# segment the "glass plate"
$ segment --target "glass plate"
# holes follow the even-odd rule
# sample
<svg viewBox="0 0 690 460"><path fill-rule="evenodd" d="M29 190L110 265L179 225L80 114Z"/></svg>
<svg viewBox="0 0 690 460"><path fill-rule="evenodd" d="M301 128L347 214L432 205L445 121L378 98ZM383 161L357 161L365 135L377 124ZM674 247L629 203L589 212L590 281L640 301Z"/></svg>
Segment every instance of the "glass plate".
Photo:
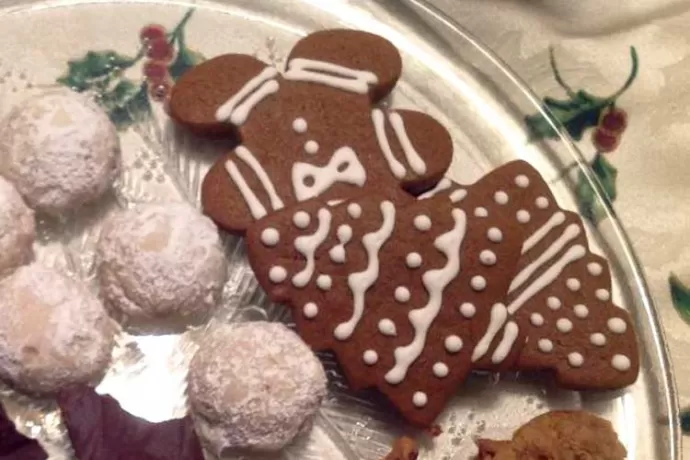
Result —
<svg viewBox="0 0 690 460"><path fill-rule="evenodd" d="M295 40L311 31L331 27L349 27L372 31L389 39L402 51L404 75L389 104L399 107L412 107L428 112L451 130L457 152L448 177L469 183L497 165L518 158L530 161L550 183L561 205L577 211L573 184L559 172L575 160L590 182L605 218L597 227L588 226L592 249L607 256L612 264L614 300L631 311L640 337L642 369L636 384L622 392L589 394L558 390L539 378L513 375L473 375L438 420L445 433L423 446L422 460L468 459L475 451L472 440L477 436L508 437L516 427L549 408L580 408L593 411L612 421L632 459L680 459L677 401L663 335L639 265L619 221L602 197L601 188L573 145L564 137L556 141L530 142L523 117L540 110L539 100L489 51L450 20L421 0L379 1L332 0L136 1L61 0L55 1L4 0L0 12L0 89L3 113L24 95L55 83L71 69L69 84L101 88L93 94L107 105L122 129L124 169L112 195L96 205L59 221L42 219L36 257L94 285L94 245L103 217L118 207L176 197L198 205L200 181L214 157L227 148L223 142L200 141L176 130L167 120L161 105L153 101L151 114L143 110L150 100L142 77L141 60L128 62L128 69L99 86L89 79L100 71L110 76L106 63L138 56L140 28L149 22L159 23L177 32L177 45L184 45L179 71L202 54L207 57L229 52L248 53L280 66ZM181 335L141 336L120 335L113 364L98 390L115 396L128 411L156 422L185 414L186 368L200 330L193 330ZM330 356L323 355L332 390L311 431L274 459L379 459L388 452L392 439L409 430L374 402L372 395L350 394ZM267 301L247 264L242 241L226 235L225 243L232 265L223 303L213 321L237 321L261 318L290 322L286 310ZM22 430L42 440L51 452L51 459L73 459L53 402L31 400L4 389L2 400ZM87 54L111 49L114 53Z"/></svg>

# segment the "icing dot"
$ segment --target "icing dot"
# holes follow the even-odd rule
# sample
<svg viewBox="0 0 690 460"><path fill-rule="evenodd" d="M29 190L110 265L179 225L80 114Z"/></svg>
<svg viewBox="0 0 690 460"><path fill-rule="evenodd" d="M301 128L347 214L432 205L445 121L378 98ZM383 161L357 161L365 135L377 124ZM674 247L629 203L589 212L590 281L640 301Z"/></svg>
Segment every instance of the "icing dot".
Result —
<svg viewBox="0 0 690 460"><path fill-rule="evenodd" d="M451 193L449 197L452 203L456 203L460 201L466 197L467 195L467 191L463 189L457 189Z"/></svg>
<svg viewBox="0 0 690 460"><path fill-rule="evenodd" d="M445 349L450 353L457 353L461 350L463 346L463 342L461 338L456 335L450 335L445 338L444 343Z"/></svg>
<svg viewBox="0 0 690 460"><path fill-rule="evenodd" d="M308 125L305 119L300 117L298 118L297 118L293 121L292 126L293 130L298 133L304 133L308 130Z"/></svg>
<svg viewBox="0 0 690 460"><path fill-rule="evenodd" d="M421 266L422 262L422 257L419 253L415 252L412 252L407 254L406 259L406 265L410 268L417 268Z"/></svg>
<svg viewBox="0 0 690 460"><path fill-rule="evenodd" d="M404 303L410 300L410 293L409 289L403 286L398 286L395 290L394 296L397 301L401 303Z"/></svg>
<svg viewBox="0 0 690 460"><path fill-rule="evenodd" d="M496 203L503 205L507 204L509 200L509 198L506 192L502 191L497 191L494 195L494 199Z"/></svg>
<svg viewBox="0 0 690 460"><path fill-rule="evenodd" d="M542 196L539 196L535 201L536 206L541 209L545 209L549 206L549 202L547 198Z"/></svg>
<svg viewBox="0 0 690 460"><path fill-rule="evenodd" d="M414 392L413 399L413 403L416 407L420 408L426 406L428 399L426 393L417 391L419 392Z"/></svg>
<svg viewBox="0 0 690 460"><path fill-rule="evenodd" d="M397 330L395 325L393 321L387 318L379 320L378 327L379 331L384 335L389 336L397 336Z"/></svg>
<svg viewBox="0 0 690 460"><path fill-rule="evenodd" d="M476 313L476 308L472 303L466 302L460 306L460 312L465 318L469 319L473 317Z"/></svg>
<svg viewBox="0 0 690 460"><path fill-rule="evenodd" d="M261 240L264 245L269 246L274 246L278 244L280 237L280 235L277 229L269 227L263 230L261 236Z"/></svg>
<svg viewBox="0 0 690 460"><path fill-rule="evenodd" d="M328 275L319 275L317 278L316 283L318 287L322 290L327 291L331 289L332 285L332 278Z"/></svg>
<svg viewBox="0 0 690 460"><path fill-rule="evenodd" d="M549 353L553 351L554 346L552 341L548 339L540 339L538 342L538 346L539 350L545 353Z"/></svg>
<svg viewBox="0 0 690 460"><path fill-rule="evenodd" d="M566 282L566 285L569 290L574 292L580 289L581 285L580 281L576 278L568 278Z"/></svg>
<svg viewBox="0 0 690 460"><path fill-rule="evenodd" d="M349 203L347 207L347 211L350 216L354 219L358 219L361 215L362 214L362 210L361 206L357 203Z"/></svg>
<svg viewBox="0 0 690 460"><path fill-rule="evenodd" d="M449 374L449 370L448 366L444 363L440 362L436 362L433 366L433 372L436 377L440 378L444 378Z"/></svg>
<svg viewBox="0 0 690 460"><path fill-rule="evenodd" d="M428 231L431 227L431 220L428 216L424 215L419 215L414 218L414 225L417 230L422 231Z"/></svg>
<svg viewBox="0 0 690 460"><path fill-rule="evenodd" d="M309 226L311 219L310 215L304 211L297 211L293 216L293 222L296 227L303 229Z"/></svg>
<svg viewBox="0 0 690 460"><path fill-rule="evenodd" d="M615 369L619 371L624 372L630 369L631 365L631 361L627 356L619 354L615 354L611 360L611 364Z"/></svg>
<svg viewBox="0 0 690 460"><path fill-rule="evenodd" d="M572 323L569 319L565 318L561 318L557 320L556 326L559 331L563 333L567 333L571 331L573 327Z"/></svg>
<svg viewBox="0 0 690 460"><path fill-rule="evenodd" d="M346 254L344 246L338 245L330 249L329 254L330 258L334 263L338 263L340 264L345 263L346 259Z"/></svg>
<svg viewBox="0 0 690 460"><path fill-rule="evenodd" d="M488 211L486 208L482 207L476 207L474 211L474 215L477 217L488 217Z"/></svg>
<svg viewBox="0 0 690 460"><path fill-rule="evenodd" d="M588 308L584 305L582 304L578 304L573 307L574 308L574 312L577 317L583 319L587 317L589 313L589 312Z"/></svg>
<svg viewBox="0 0 690 460"><path fill-rule="evenodd" d="M482 264L488 266L492 266L496 264L497 260L495 253L490 250L482 250L479 256L480 260Z"/></svg>
<svg viewBox="0 0 690 460"><path fill-rule="evenodd" d="M596 297L601 301L608 301L610 298L610 292L606 289L597 289L595 293Z"/></svg>
<svg viewBox="0 0 690 460"><path fill-rule="evenodd" d="M487 284L485 278L481 276L478 275L473 277L472 278L470 283L472 288L476 291L481 291L485 289Z"/></svg>
<svg viewBox="0 0 690 460"><path fill-rule="evenodd" d="M277 284L283 282L287 276L287 272L285 268L281 266L273 266L269 272L269 277L270 281Z"/></svg>
<svg viewBox="0 0 690 460"><path fill-rule="evenodd" d="M529 212L523 209L521 209L516 213L516 217L519 223L527 223L530 221L531 217Z"/></svg>
<svg viewBox="0 0 690 460"><path fill-rule="evenodd" d="M530 182L528 177L524 175L519 175L515 177L515 183L518 187L522 188L526 188L529 184Z"/></svg>
<svg viewBox="0 0 690 460"><path fill-rule="evenodd" d="M598 276L599 275L603 272L603 268L601 264L594 262L592 262L587 264L587 269L590 274L594 276Z"/></svg>
<svg viewBox="0 0 690 460"><path fill-rule="evenodd" d="M319 149L319 145L316 141L312 140L310 140L305 143L304 148L304 149L308 154L312 154L312 155L317 153Z"/></svg>
<svg viewBox="0 0 690 460"><path fill-rule="evenodd" d="M547 298L547 306L552 310L558 310L561 306L561 302L557 297L551 296Z"/></svg>
<svg viewBox="0 0 690 460"><path fill-rule="evenodd" d="M622 334L626 332L627 328L626 322L620 318L610 318L607 322L608 329L612 332L616 334Z"/></svg>
<svg viewBox="0 0 690 460"><path fill-rule="evenodd" d="M495 227L491 227L487 232L487 236L490 241L497 243L502 241L503 237L501 230Z"/></svg>
<svg viewBox="0 0 690 460"><path fill-rule="evenodd" d="M364 362L368 365L375 365L378 360L378 354L373 350L366 350L363 354L363 358Z"/></svg>
<svg viewBox="0 0 690 460"><path fill-rule="evenodd" d="M591 343L596 346L601 347L605 345L606 343L606 338L604 334L600 333L594 333L590 335L590 343Z"/></svg>
<svg viewBox="0 0 690 460"><path fill-rule="evenodd" d="M306 303L303 308L303 312L304 316L311 319L312 318L316 317L318 313L318 307L315 303L312 302Z"/></svg>
<svg viewBox="0 0 690 460"><path fill-rule="evenodd" d="M345 225L340 225L337 230L337 236L341 243L345 244L351 240L353 232L352 227L348 225L344 224Z"/></svg>
<svg viewBox="0 0 690 460"><path fill-rule="evenodd" d="M533 326L538 327L543 325L544 323L544 319L542 315L538 313L532 313L530 317L530 321Z"/></svg>
<svg viewBox="0 0 690 460"><path fill-rule="evenodd" d="M573 352L568 354L568 360L569 364L573 367L580 367L583 365L584 361L584 357L580 353L576 352Z"/></svg>

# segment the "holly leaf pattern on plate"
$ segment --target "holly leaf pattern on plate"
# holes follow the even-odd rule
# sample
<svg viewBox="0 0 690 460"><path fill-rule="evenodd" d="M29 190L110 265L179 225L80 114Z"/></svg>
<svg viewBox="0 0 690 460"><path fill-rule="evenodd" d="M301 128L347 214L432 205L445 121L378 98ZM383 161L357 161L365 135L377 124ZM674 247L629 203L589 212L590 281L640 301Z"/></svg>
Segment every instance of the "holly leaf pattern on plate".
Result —
<svg viewBox="0 0 690 460"><path fill-rule="evenodd" d="M89 51L80 59L69 61L67 72L57 79L58 83L69 87L76 91L81 92L91 90L98 90L105 89L110 83L115 78L124 70L132 66L138 59L123 55L111 50L105 51Z"/></svg>
<svg viewBox="0 0 690 460"><path fill-rule="evenodd" d="M597 125L602 111L610 102L606 99L597 98L583 90L578 90L569 100L560 100L545 96L543 107L554 119L564 126L570 136L577 141L581 140L586 129ZM557 138L559 133L551 124L542 113L538 113L524 117L532 139Z"/></svg>
<svg viewBox="0 0 690 460"><path fill-rule="evenodd" d="M169 73L173 80L176 81L185 73L190 69L204 61L205 57L200 53L189 48L186 45L185 36L182 28L176 38L178 50L177 56L174 62L168 68Z"/></svg>
<svg viewBox="0 0 690 460"><path fill-rule="evenodd" d="M669 283L672 301L674 307L683 320L690 323L690 287L686 286L674 273L669 276Z"/></svg>
<svg viewBox="0 0 690 460"><path fill-rule="evenodd" d="M580 208L581 213L591 222L596 223L604 217L605 213L590 183L582 172L578 172L578 182L576 188L576 194ZM605 193L605 198L612 202L617 198L617 189L616 182L618 171L603 155L597 154L592 162L591 167L594 173L598 179Z"/></svg>
<svg viewBox="0 0 690 460"><path fill-rule="evenodd" d="M131 125L140 121L151 112L151 106L148 94L148 87L146 83L137 84L130 80L126 79L121 79L113 88L99 94L98 101L108 114L112 122L116 125L119 130L125 129Z"/></svg>

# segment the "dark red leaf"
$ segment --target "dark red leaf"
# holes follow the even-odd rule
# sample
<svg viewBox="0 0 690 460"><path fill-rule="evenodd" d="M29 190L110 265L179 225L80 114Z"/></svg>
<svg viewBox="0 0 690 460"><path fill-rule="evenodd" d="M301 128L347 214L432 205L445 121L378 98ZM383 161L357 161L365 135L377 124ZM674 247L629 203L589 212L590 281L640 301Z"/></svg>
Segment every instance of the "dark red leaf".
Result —
<svg viewBox="0 0 690 460"><path fill-rule="evenodd" d="M15 425L7 416L1 405L0 407L0 460L45 460L49 458L38 442L23 435L17 431Z"/></svg>

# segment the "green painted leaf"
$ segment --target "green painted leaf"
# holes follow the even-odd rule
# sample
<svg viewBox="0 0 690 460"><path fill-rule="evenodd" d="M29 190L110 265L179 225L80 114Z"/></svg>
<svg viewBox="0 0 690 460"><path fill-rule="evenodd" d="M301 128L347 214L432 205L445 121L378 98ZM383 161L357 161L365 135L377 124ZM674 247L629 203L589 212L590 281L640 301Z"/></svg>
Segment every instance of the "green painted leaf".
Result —
<svg viewBox="0 0 690 460"><path fill-rule="evenodd" d="M106 111L113 122L119 130L124 130L134 123L138 122L150 114L151 108L148 92L148 88L147 83L137 84L127 79L122 79L118 84L108 91L101 93L98 101Z"/></svg>
<svg viewBox="0 0 690 460"><path fill-rule="evenodd" d="M681 282L679 278L672 273L669 277L669 282L673 306L679 314L686 322L690 323L690 288Z"/></svg>
<svg viewBox="0 0 690 460"><path fill-rule="evenodd" d="M583 173L579 171L578 176L578 182L576 188L576 194L580 209L583 216L595 224L599 222L606 215L603 207L596 196L593 188ZM617 188L616 184L617 170L603 155L598 154L594 159L591 165L593 171L599 180L605 192L605 198L612 202L617 198Z"/></svg>
<svg viewBox="0 0 690 460"><path fill-rule="evenodd" d="M58 83L69 87L79 92L90 90L100 90L106 88L113 78L120 74L123 70L132 66L136 60L113 51L109 50L99 52L91 51L87 52L81 59L68 62L68 68L67 72L57 79Z"/></svg>
<svg viewBox="0 0 690 460"><path fill-rule="evenodd" d="M616 182L618 171L603 155L597 154L591 166L595 174L601 183L608 199L612 202L617 198L617 191Z"/></svg>
<svg viewBox="0 0 690 460"><path fill-rule="evenodd" d="M177 81L186 71L204 61L206 59L202 54L187 47L185 43L184 33L182 30L177 38L178 50L176 59L169 67L169 72L174 81Z"/></svg>
<svg viewBox="0 0 690 460"><path fill-rule="evenodd" d="M543 107L559 122L564 126L571 137L577 141L581 140L586 129L597 125L602 111L609 103L608 100L595 97L580 89L569 99L564 101L545 96ZM558 132L553 128L542 114L538 113L524 117L532 139L557 138Z"/></svg>
<svg viewBox="0 0 690 460"><path fill-rule="evenodd" d="M688 435L689 433L690 435L690 408L686 408L681 411L680 417L681 423L681 428L684 434Z"/></svg>

